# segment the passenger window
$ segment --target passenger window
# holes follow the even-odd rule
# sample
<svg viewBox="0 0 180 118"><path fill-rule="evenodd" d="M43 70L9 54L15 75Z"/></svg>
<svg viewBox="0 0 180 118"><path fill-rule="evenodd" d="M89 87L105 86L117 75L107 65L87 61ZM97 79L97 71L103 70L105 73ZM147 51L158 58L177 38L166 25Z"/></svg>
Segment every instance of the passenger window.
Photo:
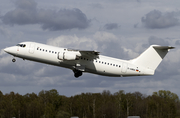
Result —
<svg viewBox="0 0 180 118"><path fill-rule="evenodd" d="M54 53L54 51L51 52Z"/></svg>
<svg viewBox="0 0 180 118"><path fill-rule="evenodd" d="M45 49L41 50L44 51L44 50Z"/></svg>
<svg viewBox="0 0 180 118"><path fill-rule="evenodd" d="M51 51L48 52L51 53Z"/></svg>

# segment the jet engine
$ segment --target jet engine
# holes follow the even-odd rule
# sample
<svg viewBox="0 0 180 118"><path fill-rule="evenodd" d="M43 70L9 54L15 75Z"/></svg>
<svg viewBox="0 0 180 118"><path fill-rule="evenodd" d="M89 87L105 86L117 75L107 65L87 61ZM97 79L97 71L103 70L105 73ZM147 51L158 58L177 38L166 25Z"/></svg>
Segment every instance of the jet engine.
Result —
<svg viewBox="0 0 180 118"><path fill-rule="evenodd" d="M59 52L58 57L58 59L63 60L76 60L77 58L77 57L75 53L65 52Z"/></svg>

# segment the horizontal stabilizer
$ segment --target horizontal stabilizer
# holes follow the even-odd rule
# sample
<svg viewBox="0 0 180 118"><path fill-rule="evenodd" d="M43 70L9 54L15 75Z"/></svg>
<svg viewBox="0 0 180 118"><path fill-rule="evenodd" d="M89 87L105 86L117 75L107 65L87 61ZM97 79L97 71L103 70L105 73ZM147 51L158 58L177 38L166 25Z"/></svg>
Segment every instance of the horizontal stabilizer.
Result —
<svg viewBox="0 0 180 118"><path fill-rule="evenodd" d="M166 46L162 46L156 45L152 45L154 48L164 50L170 49L174 49L176 47Z"/></svg>

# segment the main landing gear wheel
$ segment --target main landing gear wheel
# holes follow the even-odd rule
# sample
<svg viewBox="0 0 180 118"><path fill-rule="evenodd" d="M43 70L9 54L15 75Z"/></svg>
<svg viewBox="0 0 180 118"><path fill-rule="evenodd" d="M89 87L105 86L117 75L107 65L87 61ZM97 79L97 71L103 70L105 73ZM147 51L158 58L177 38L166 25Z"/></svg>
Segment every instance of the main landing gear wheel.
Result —
<svg viewBox="0 0 180 118"><path fill-rule="evenodd" d="M17 60L14 58L13 57L12 62L15 62Z"/></svg>
<svg viewBox="0 0 180 118"><path fill-rule="evenodd" d="M79 76L82 76L82 71L77 70L73 70L74 74L74 75L77 79Z"/></svg>

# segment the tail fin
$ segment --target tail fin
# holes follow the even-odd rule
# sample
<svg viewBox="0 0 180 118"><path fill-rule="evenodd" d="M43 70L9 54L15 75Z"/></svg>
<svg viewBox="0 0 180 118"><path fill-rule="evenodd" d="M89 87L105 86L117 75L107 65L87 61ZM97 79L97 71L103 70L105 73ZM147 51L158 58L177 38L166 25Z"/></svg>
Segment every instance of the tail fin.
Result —
<svg viewBox="0 0 180 118"><path fill-rule="evenodd" d="M155 70L158 66L162 60L168 52L169 50L174 48L175 47L166 46L152 45L138 57L132 60L131 60L133 64L142 66L148 69Z"/></svg>

